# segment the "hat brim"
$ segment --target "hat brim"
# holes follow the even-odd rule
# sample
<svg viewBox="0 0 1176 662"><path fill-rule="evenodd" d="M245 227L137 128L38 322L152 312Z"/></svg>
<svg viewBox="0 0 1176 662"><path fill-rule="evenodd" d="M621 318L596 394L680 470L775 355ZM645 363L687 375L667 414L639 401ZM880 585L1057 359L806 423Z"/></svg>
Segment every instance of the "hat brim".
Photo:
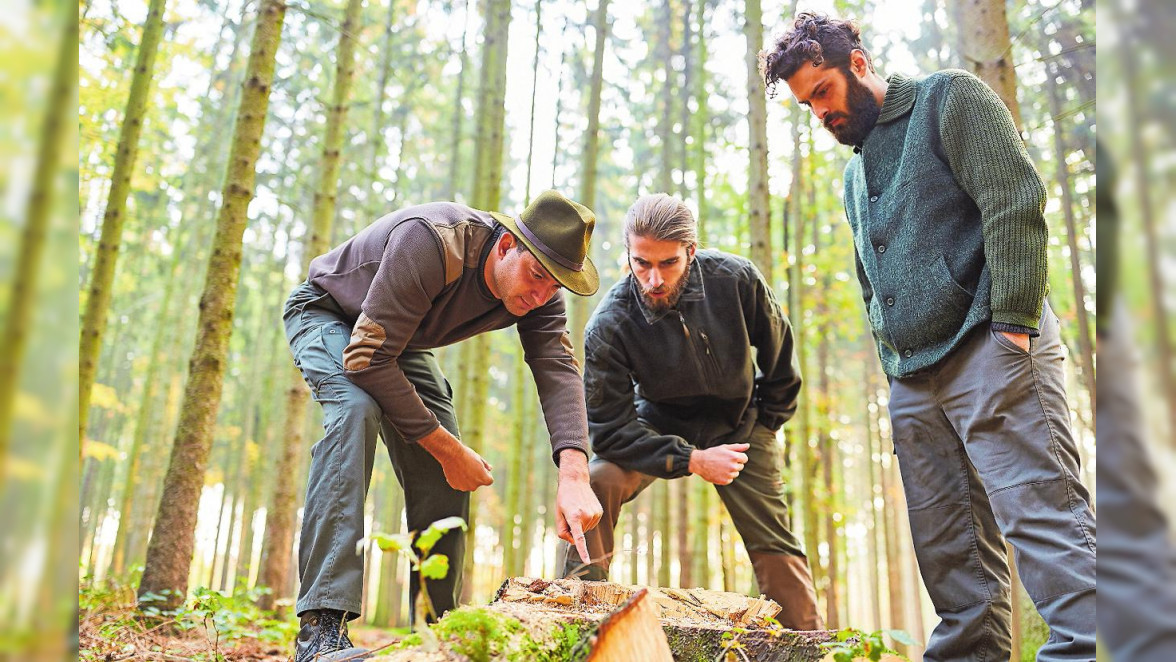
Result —
<svg viewBox="0 0 1176 662"><path fill-rule="evenodd" d="M581 271L575 271L567 268L557 263L540 250L519 231L516 219L507 215L496 212L490 212L493 217L507 228L517 240L521 242L552 276L558 282L573 293L582 296L590 296L596 293L599 288L599 278L597 270L591 259L586 257Z"/></svg>

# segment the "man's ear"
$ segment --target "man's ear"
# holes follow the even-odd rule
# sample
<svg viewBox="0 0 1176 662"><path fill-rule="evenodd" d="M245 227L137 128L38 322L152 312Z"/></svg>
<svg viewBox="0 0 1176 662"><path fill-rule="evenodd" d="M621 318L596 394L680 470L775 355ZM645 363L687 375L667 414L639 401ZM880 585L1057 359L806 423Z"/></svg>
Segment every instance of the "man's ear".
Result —
<svg viewBox="0 0 1176 662"><path fill-rule="evenodd" d="M850 54L850 59L851 71L859 77L863 77L871 70L869 60L864 51L860 49L854 49Z"/></svg>
<svg viewBox="0 0 1176 662"><path fill-rule="evenodd" d="M693 259L695 255L697 248L697 244L692 244L688 246L688 258Z"/></svg>
<svg viewBox="0 0 1176 662"><path fill-rule="evenodd" d="M516 239L511 232L504 232L496 244L496 251L500 257L504 256L516 245Z"/></svg>

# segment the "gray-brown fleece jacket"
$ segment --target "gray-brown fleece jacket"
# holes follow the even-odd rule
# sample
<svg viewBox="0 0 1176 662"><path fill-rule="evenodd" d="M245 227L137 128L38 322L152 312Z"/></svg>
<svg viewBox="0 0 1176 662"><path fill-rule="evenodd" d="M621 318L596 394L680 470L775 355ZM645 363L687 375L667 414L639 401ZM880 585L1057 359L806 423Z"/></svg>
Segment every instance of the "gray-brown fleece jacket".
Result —
<svg viewBox="0 0 1176 662"><path fill-rule="evenodd" d="M417 442L440 425L397 364L404 350L424 350L449 345L484 332L516 325L526 360L535 379L556 462L561 450L572 447L587 453L587 422L581 377L568 335L562 291L546 304L521 317L513 316L491 293L484 279L484 266L495 239L504 229L486 212L444 201L409 207L384 216L341 245L311 261L308 280L331 295L354 324L350 342L343 355L345 375L371 395L406 442Z"/></svg>

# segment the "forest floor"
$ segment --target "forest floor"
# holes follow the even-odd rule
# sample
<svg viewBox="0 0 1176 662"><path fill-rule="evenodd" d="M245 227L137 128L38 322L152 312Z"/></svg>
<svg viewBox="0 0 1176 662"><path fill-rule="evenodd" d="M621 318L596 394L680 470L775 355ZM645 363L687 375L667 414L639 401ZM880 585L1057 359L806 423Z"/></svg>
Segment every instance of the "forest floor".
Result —
<svg viewBox="0 0 1176 662"><path fill-rule="evenodd" d="M292 658L293 642L298 630L297 620L293 615L279 620L255 607L256 595L225 596L217 592L198 589L195 598L178 611L163 618L146 617L136 609L134 593L126 585L97 587L84 587L79 595L79 660L86 662L111 662L148 660L170 662L210 662L231 661L283 662ZM350 628L351 638L356 645L375 650L397 642L409 633L407 628L391 630L358 625Z"/></svg>
<svg viewBox="0 0 1176 662"><path fill-rule="evenodd" d="M151 660L183 662L285 662L293 658L293 638L298 626L291 620L288 630L282 627L280 636L269 622L251 633L237 628L230 633L219 632L210 621L209 625L178 622L173 619L152 625L137 620L132 609L85 614L79 622L80 650L78 659L87 662L109 662ZM350 628L351 638L356 645L374 650L397 642L405 636L406 630L392 630L360 626Z"/></svg>

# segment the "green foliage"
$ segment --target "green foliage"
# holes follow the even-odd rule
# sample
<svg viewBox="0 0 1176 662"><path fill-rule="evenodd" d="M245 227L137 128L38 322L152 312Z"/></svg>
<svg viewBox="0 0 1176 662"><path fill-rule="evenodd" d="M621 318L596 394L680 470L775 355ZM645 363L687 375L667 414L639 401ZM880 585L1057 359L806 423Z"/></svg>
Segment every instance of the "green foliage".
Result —
<svg viewBox="0 0 1176 662"><path fill-rule="evenodd" d="M443 534L455 528L459 528L464 531L468 528L463 519L455 516L443 519L433 523L417 538L415 545L421 552L422 556L428 556L433 547L439 540Z"/></svg>
<svg viewBox="0 0 1176 662"><path fill-rule="evenodd" d="M421 576L427 579L442 579L448 574L449 568L449 559L444 555L431 555L423 560L420 565L419 569Z"/></svg>
<svg viewBox="0 0 1176 662"><path fill-rule="evenodd" d="M293 621L275 619L273 614L257 608L257 600L267 589L239 590L231 594L198 587L183 606L173 611L164 611L151 605L151 601L163 601L167 595L146 594L142 596L136 610L133 586L129 583L105 582L94 584L83 584L79 592L79 620L99 622L97 634L102 639L113 642L135 639L156 628L165 627L178 635L204 627L210 651L209 656L197 659L224 660L220 652L222 644L245 639L259 640L281 647L289 646L297 633L298 627ZM105 659L106 652L82 650L81 660Z"/></svg>
<svg viewBox="0 0 1176 662"><path fill-rule="evenodd" d="M835 641L822 644L823 648L833 653L833 659L837 662L853 662L858 659L865 659L874 662L878 662L883 654L897 655L897 651L887 645L883 638L884 633L893 640L904 645L912 646L916 643L910 635L900 630L878 630L868 634L855 628L844 628L838 631Z"/></svg>
<svg viewBox="0 0 1176 662"><path fill-rule="evenodd" d="M504 660L524 662L565 662L575 658L574 652L584 635L581 627L575 624L556 625L548 635L538 638L523 628L518 620L504 614L482 607L462 607L447 613L440 621L428 627L429 634L436 639L445 650L463 655L473 662L488 662L492 660ZM402 650L423 646L426 638L419 632L405 637L395 648Z"/></svg>

